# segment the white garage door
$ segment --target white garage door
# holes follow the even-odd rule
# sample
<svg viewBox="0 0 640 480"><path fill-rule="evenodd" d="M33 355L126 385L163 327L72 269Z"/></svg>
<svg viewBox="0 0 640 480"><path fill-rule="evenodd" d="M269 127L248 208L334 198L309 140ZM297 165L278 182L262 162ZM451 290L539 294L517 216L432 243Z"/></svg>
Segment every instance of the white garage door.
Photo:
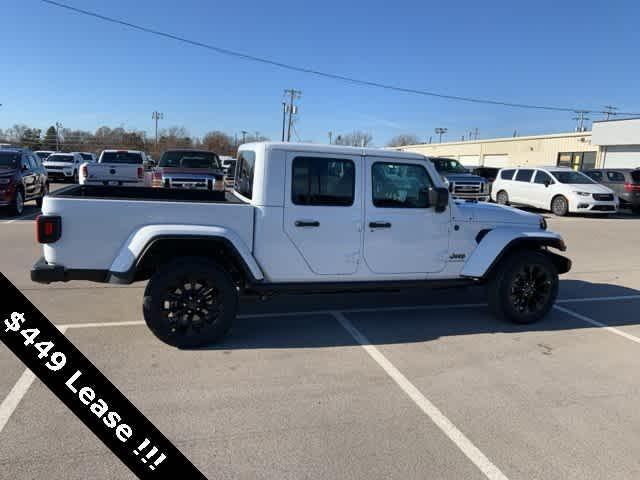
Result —
<svg viewBox="0 0 640 480"><path fill-rule="evenodd" d="M480 155L460 155L458 160L463 166L468 167L475 167L480 166Z"/></svg>
<svg viewBox="0 0 640 480"><path fill-rule="evenodd" d="M510 166L509 163L509 156L506 154L494 154L492 155L484 155L484 166L487 167L501 168Z"/></svg>
<svg viewBox="0 0 640 480"><path fill-rule="evenodd" d="M604 161L604 168L636 168L640 167L640 146L629 145L627 146L612 146L606 147L606 151Z"/></svg>

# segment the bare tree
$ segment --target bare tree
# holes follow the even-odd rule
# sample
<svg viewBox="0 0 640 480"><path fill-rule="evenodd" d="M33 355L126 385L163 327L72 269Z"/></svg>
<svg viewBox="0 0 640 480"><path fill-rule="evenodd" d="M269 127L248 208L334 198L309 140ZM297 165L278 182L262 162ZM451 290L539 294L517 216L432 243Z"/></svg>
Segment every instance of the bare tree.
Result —
<svg viewBox="0 0 640 480"><path fill-rule="evenodd" d="M347 134L342 134L337 136L334 143L338 145L353 146L364 147L372 145L373 138L371 134L358 130L352 132Z"/></svg>
<svg viewBox="0 0 640 480"><path fill-rule="evenodd" d="M420 143L420 141L416 135L412 134L401 134L393 137L387 144L387 146L392 147L396 147L408 145L414 145Z"/></svg>

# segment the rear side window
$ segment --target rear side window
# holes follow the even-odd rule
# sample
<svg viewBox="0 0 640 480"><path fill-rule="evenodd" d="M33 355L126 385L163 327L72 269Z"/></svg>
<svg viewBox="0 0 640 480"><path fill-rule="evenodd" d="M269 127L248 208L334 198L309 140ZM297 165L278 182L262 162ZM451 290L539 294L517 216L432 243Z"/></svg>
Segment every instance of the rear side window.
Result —
<svg viewBox="0 0 640 480"><path fill-rule="evenodd" d="M602 172L598 171L591 171L585 173L594 180L599 182L601 181L603 177Z"/></svg>
<svg viewBox="0 0 640 480"><path fill-rule="evenodd" d="M620 172L614 171L608 171L607 173L607 177L609 181L614 182L618 182L623 183L625 180L624 174Z"/></svg>
<svg viewBox="0 0 640 480"><path fill-rule="evenodd" d="M533 170L527 169L518 170L518 171L515 177L516 182L517 181L524 182L530 182L531 179L533 174Z"/></svg>
<svg viewBox="0 0 640 480"><path fill-rule="evenodd" d="M506 180L512 180L515 172L515 170L511 169L509 170L502 170L500 176L501 179Z"/></svg>
<svg viewBox="0 0 640 480"><path fill-rule="evenodd" d="M315 157L295 157L292 164L292 203L299 205L338 206L350 206L354 203L355 181L355 164L352 160Z"/></svg>
<svg viewBox="0 0 640 480"><path fill-rule="evenodd" d="M236 191L245 197L251 199L252 197L252 192L255 164L255 152L251 151L243 151L239 153L237 161L237 172L234 185Z"/></svg>

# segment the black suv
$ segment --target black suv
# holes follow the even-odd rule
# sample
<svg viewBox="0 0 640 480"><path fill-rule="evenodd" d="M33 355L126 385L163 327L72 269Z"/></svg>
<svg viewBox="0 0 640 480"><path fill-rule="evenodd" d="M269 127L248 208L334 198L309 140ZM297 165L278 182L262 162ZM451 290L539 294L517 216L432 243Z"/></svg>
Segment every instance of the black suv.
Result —
<svg viewBox="0 0 640 480"><path fill-rule="evenodd" d="M481 201L488 201L490 193L489 182L480 176L472 174L458 161L454 159L434 157L430 159L447 186L453 197L459 199Z"/></svg>
<svg viewBox="0 0 640 480"><path fill-rule="evenodd" d="M640 214L640 169L613 169L606 168L602 169L593 169L583 172L597 182L606 186L615 192L619 198L621 207L631 208L634 213Z"/></svg>
<svg viewBox="0 0 640 480"><path fill-rule="evenodd" d="M42 205L43 198L48 192L49 187L47 174L38 156L34 154L31 150L19 148L0 148L0 206L9 207L10 213L14 215L21 215L24 210L24 202L31 200L35 200L38 206Z"/></svg>

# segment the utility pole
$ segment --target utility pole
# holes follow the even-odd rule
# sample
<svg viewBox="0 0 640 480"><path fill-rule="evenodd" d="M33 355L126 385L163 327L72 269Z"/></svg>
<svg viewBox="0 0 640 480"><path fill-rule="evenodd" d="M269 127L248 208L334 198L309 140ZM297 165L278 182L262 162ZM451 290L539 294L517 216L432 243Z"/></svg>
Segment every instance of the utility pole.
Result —
<svg viewBox="0 0 640 480"><path fill-rule="evenodd" d="M59 134L60 129L63 127L62 123L57 121L55 125L56 129L56 151L59 151L60 149L60 144L59 139L60 135Z"/></svg>
<svg viewBox="0 0 640 480"><path fill-rule="evenodd" d="M242 143L244 144L246 141L246 134L249 132L247 131L243 130L241 131L242 135Z"/></svg>
<svg viewBox="0 0 640 480"><path fill-rule="evenodd" d="M607 105L608 106L604 106L605 110L605 120L609 120L610 116L614 116L618 114L614 111L619 109L618 108L618 107Z"/></svg>
<svg viewBox="0 0 640 480"><path fill-rule="evenodd" d="M287 108L287 104L286 102L282 102L283 109L282 122L282 135L281 139L283 143L285 139L285 130L286 118Z"/></svg>
<svg viewBox="0 0 640 480"><path fill-rule="evenodd" d="M291 136L291 132L293 117L293 115L297 114L297 106L294 105L294 101L301 96L302 92L298 90L292 89L287 89L284 91L285 95L289 95L289 104L287 108L289 115L287 133L287 142L290 142Z"/></svg>
<svg viewBox="0 0 640 480"><path fill-rule="evenodd" d="M164 114L160 112L156 111L155 110L152 114L152 118L155 122L155 142L156 150L158 150L158 122L159 120L164 118Z"/></svg>
<svg viewBox="0 0 640 480"><path fill-rule="evenodd" d="M442 138L443 134L446 134L448 130L448 128L437 127L436 129L435 127L435 132L438 136L439 134L439 143L442 143Z"/></svg>
<svg viewBox="0 0 640 480"><path fill-rule="evenodd" d="M331 146L332 142L332 136L333 132L331 131L328 132L329 143Z"/></svg>
<svg viewBox="0 0 640 480"><path fill-rule="evenodd" d="M478 130L477 126L474 130L474 140L477 140L478 136Z"/></svg>
<svg viewBox="0 0 640 480"><path fill-rule="evenodd" d="M589 120L589 118L585 115L590 112L583 110L574 112L578 115L577 116L572 118L578 122L577 131L580 132L584 132L585 130L584 124L585 120Z"/></svg>

